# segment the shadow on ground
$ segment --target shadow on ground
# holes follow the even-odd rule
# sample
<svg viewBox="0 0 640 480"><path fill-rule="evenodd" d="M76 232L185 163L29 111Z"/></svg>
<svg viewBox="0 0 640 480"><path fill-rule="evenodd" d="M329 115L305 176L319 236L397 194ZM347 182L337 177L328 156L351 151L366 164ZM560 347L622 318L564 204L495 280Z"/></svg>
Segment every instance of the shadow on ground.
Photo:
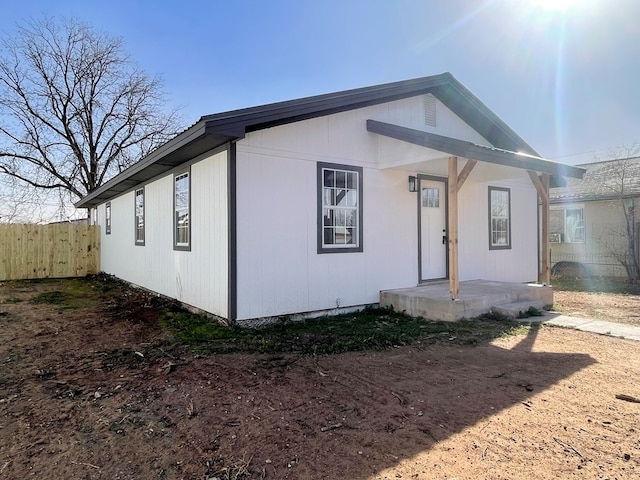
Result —
<svg viewBox="0 0 640 480"><path fill-rule="evenodd" d="M376 352L363 352L324 356L226 354L202 357L171 347L154 314L153 306L138 293L102 301L101 305L66 310L51 304L28 305L29 287L14 290L15 302L5 305L0 334L0 473L10 478L45 475L51 478L180 478L365 479L433 447L439 442L530 398L595 362L589 355L531 351L539 328L535 327L514 348L504 349L488 344L473 346L434 342Z"/></svg>

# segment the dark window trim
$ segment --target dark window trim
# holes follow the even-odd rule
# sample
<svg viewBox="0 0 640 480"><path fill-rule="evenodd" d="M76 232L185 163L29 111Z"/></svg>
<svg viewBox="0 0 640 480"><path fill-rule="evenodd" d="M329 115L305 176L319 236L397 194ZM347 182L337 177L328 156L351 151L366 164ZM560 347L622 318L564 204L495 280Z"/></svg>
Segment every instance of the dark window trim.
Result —
<svg viewBox="0 0 640 480"><path fill-rule="evenodd" d="M191 169L189 165L189 168L173 173L173 214L172 212L173 220L173 250L178 251L191 251L191 241L192 235L191 235L193 224L192 225L191 204ZM177 234L176 213L176 178L185 175L187 173L189 194L188 199L188 212L189 224L187 245L177 245L177 239L176 232Z"/></svg>
<svg viewBox="0 0 640 480"><path fill-rule="evenodd" d="M364 223L363 218L363 167L341 164L337 164L322 162L317 162L317 254L334 253L352 253L363 252L363 227ZM337 169L358 172L358 245L355 247L323 247L323 198L322 194L323 190L323 180L322 169L324 168Z"/></svg>
<svg viewBox="0 0 640 480"><path fill-rule="evenodd" d="M138 246L145 246L146 236L146 196L145 187L134 189L134 244ZM142 191L142 218L143 222L142 239L139 241L138 236L137 195L139 191Z"/></svg>
<svg viewBox="0 0 640 480"><path fill-rule="evenodd" d="M110 201L105 203L105 234L109 235L111 234L112 216L111 202Z"/></svg>
<svg viewBox="0 0 640 480"><path fill-rule="evenodd" d="M508 250L512 248L512 235L511 237L512 227L511 202L511 189L506 187L502 187L488 186L488 230L489 250ZM508 233L507 231L508 240L507 245L492 245L492 210L491 195L492 191L506 191L508 194Z"/></svg>

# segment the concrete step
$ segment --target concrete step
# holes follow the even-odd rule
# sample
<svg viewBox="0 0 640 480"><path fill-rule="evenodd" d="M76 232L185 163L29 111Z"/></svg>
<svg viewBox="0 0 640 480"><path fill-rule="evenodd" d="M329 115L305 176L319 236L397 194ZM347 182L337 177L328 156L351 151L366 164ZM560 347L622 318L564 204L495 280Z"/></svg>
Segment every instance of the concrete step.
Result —
<svg viewBox="0 0 640 480"><path fill-rule="evenodd" d="M532 307L543 312L546 305L544 301L540 300L528 300L526 301L522 301L509 303L493 306L490 310L494 315L506 317L512 319L518 319L524 315ZM526 320L530 321L538 317L530 317Z"/></svg>

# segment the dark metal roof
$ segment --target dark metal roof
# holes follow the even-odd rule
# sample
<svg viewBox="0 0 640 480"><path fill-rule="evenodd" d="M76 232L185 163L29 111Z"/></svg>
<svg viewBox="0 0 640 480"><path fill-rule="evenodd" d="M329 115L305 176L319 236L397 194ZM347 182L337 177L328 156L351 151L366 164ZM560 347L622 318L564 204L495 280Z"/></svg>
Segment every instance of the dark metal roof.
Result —
<svg viewBox="0 0 640 480"><path fill-rule="evenodd" d="M455 156L519 168L552 175L581 178L584 173L584 169L559 163L544 159L538 156L492 147L480 145L469 142L396 125L373 120L367 120L367 127L368 131L429 148Z"/></svg>
<svg viewBox="0 0 640 480"><path fill-rule="evenodd" d="M624 198L640 197L640 157L626 158L609 160L579 165L586 170L582 180L567 179L567 185L562 188L554 188L550 190L550 203L560 203L586 201L608 200Z"/></svg>
<svg viewBox="0 0 640 480"><path fill-rule="evenodd" d="M491 145L510 151L521 151L534 156L538 155L532 148L465 87L449 73L298 99L204 116L195 124L76 203L76 207L91 207L164 173L196 156L230 141L239 139L249 132L299 121L429 93L433 95L484 137Z"/></svg>

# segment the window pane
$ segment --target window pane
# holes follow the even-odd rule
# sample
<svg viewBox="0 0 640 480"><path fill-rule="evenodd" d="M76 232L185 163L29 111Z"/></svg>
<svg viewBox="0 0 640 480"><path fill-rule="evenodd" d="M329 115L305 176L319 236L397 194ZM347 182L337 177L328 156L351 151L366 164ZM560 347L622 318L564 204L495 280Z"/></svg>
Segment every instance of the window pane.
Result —
<svg viewBox="0 0 640 480"><path fill-rule="evenodd" d="M326 226L332 226L333 224L333 211L330 209L327 208L323 209L323 225Z"/></svg>
<svg viewBox="0 0 640 480"><path fill-rule="evenodd" d="M355 233L356 229L354 228L348 228L344 230L346 230L345 241L346 244L355 244L355 237L356 239Z"/></svg>
<svg viewBox="0 0 640 480"><path fill-rule="evenodd" d="M350 226L356 226L356 220L357 216L355 210L350 210L345 212L346 214L346 218L345 225Z"/></svg>
<svg viewBox="0 0 640 480"><path fill-rule="evenodd" d="M358 200L357 190L349 190L348 192L347 190L347 195L345 201L345 205L348 207L356 207L357 205L357 198Z"/></svg>
<svg viewBox="0 0 640 480"><path fill-rule="evenodd" d="M331 188L324 188L323 191L323 204L324 206L335 205L334 194L335 190Z"/></svg>
<svg viewBox="0 0 640 480"><path fill-rule="evenodd" d="M356 189L358 184L357 179L357 173L355 172L348 172L347 183L347 188L352 189Z"/></svg>
<svg viewBox="0 0 640 480"><path fill-rule="evenodd" d="M324 239L324 244L330 245L335 243L333 233L334 229L330 227L325 227L324 230L324 236L323 241Z"/></svg>
<svg viewBox="0 0 640 480"><path fill-rule="evenodd" d="M325 169L324 172L323 177L324 177L323 181L323 185L326 187L334 187L335 185L335 175L333 170L331 170Z"/></svg>

